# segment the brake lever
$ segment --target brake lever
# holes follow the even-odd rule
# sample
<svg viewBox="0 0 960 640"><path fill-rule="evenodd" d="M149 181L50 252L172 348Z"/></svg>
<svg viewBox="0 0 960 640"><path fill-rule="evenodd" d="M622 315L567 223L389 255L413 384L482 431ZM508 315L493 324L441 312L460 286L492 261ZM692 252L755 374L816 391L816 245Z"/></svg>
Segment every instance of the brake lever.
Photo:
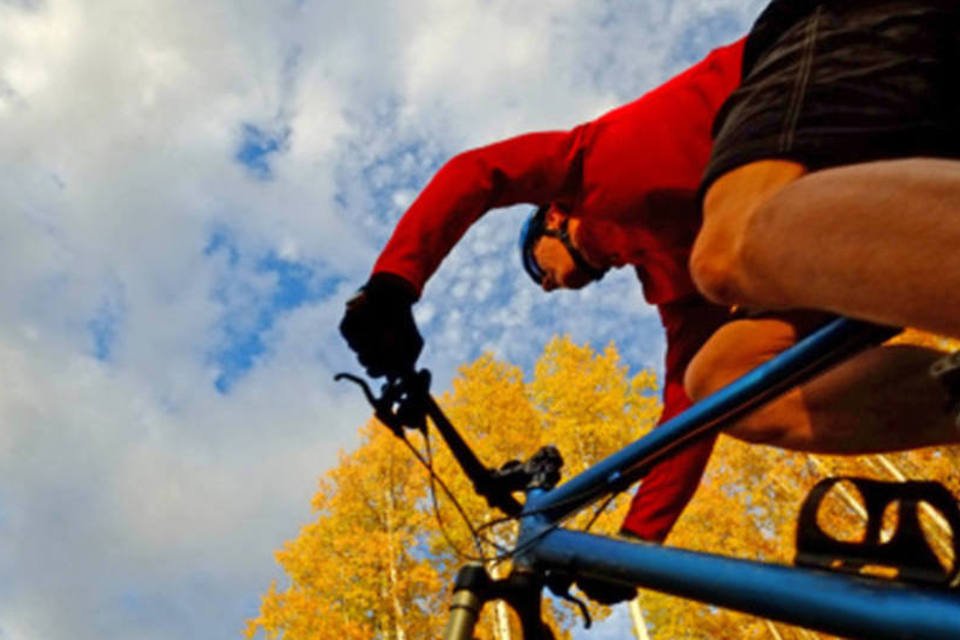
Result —
<svg viewBox="0 0 960 640"><path fill-rule="evenodd" d="M509 515L518 515L522 510L522 505L510 495L510 490L479 459L448 419L429 393L430 373L427 369L388 379L378 399L364 379L348 373L338 373L334 380L348 380L360 386L377 419L389 428L397 436L402 438L404 429L411 428L426 433L426 417L429 416L464 472L473 484L477 493L486 499L487 503Z"/></svg>
<svg viewBox="0 0 960 640"><path fill-rule="evenodd" d="M342 372L335 374L334 379L336 381L346 380L352 382L361 388L369 404L376 408L378 405L378 400L374 395L368 383L363 379L356 375L345 372Z"/></svg>
<svg viewBox="0 0 960 640"><path fill-rule="evenodd" d="M342 372L334 376L335 381L348 380L361 388L367 401L371 405L378 420L387 426L396 436L402 436L404 428L410 428L423 432L426 428L426 407L423 399L429 386L430 374L426 369L416 373L412 372L408 375L389 378L382 388L380 397L376 396L367 381L353 374Z"/></svg>

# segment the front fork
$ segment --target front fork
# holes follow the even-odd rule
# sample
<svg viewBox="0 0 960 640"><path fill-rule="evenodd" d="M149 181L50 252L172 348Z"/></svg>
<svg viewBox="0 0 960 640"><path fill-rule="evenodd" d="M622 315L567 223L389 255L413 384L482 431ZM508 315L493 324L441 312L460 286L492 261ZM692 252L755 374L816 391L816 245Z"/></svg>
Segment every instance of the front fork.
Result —
<svg viewBox="0 0 960 640"><path fill-rule="evenodd" d="M448 640L472 640L474 630L483 606L487 598L491 581L488 574L481 564L472 563L461 567L455 579L453 596L450 607L450 615L443 639Z"/></svg>
<svg viewBox="0 0 960 640"><path fill-rule="evenodd" d="M448 624L443 636L443 640L473 640L473 634L483 606L486 602L502 599L516 612L520 621L524 640L554 640L554 635L542 621L541 609L543 584L530 572L514 569L506 579L493 581L483 566L477 562L462 566L455 580Z"/></svg>

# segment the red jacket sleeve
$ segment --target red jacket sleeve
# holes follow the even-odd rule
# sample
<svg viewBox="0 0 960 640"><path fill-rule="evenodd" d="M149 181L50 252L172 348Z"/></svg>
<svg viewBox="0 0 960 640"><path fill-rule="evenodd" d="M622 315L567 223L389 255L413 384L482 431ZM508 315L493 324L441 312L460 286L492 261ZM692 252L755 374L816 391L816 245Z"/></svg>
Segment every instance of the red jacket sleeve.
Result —
<svg viewBox="0 0 960 640"><path fill-rule="evenodd" d="M710 436L694 442L654 466L643 480L632 501L620 531L649 541L662 542L696 491L716 440L716 436ZM667 337L666 371L663 396L664 406L658 425L667 421L692 405L683 388L683 378L687 365L705 341L729 317L726 309L712 304L696 295L674 303L660 305L659 309Z"/></svg>
<svg viewBox="0 0 960 640"><path fill-rule="evenodd" d="M571 189L571 180L576 181L580 162L578 143L580 128L567 132L543 132L526 134L459 154L445 164L433 178L402 217L374 267L373 272L388 272L403 277L414 285L419 293L444 258L472 224L490 209L526 202L538 205L561 198Z"/></svg>
<svg viewBox="0 0 960 640"><path fill-rule="evenodd" d="M620 531L651 542L663 542L697 489L716 440L715 434L692 443L654 466L642 482L634 496ZM665 393L665 408L660 421L664 422L690 405L680 383L668 383Z"/></svg>

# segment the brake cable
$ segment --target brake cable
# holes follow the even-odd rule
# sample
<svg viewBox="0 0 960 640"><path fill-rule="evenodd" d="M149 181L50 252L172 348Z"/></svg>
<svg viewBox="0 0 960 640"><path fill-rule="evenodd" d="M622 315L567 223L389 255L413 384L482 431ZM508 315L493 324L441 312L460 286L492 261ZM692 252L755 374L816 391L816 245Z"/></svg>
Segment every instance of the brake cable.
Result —
<svg viewBox="0 0 960 640"><path fill-rule="evenodd" d="M509 559L528 548L548 533L558 528L562 521L554 522L521 546L510 549L482 534L487 530L504 523L518 521L524 508L509 492L527 487L533 480L549 487L557 483L562 460L555 448L545 447L526 462L510 461L495 472L484 466L463 439L429 393L430 373L426 369L389 379L383 387L381 398L376 397L365 380L350 373L337 373L333 379L351 381L361 388L377 419L403 441L427 472L430 479L431 502L441 533L456 556L470 561L497 562ZM455 459L478 493L489 505L507 514L476 527L449 487L435 471L426 420L428 415L446 442ZM439 509L435 485L439 485L469 530L478 554L475 558L460 549L449 536ZM428 454L424 455L406 438L405 429L421 432ZM610 495L596 510L584 530L588 530L621 491ZM493 556L483 555L482 542L499 552ZM537 515L539 509L522 513L526 516ZM576 501L579 496L570 496L569 501ZM549 459L543 463L542 456Z"/></svg>

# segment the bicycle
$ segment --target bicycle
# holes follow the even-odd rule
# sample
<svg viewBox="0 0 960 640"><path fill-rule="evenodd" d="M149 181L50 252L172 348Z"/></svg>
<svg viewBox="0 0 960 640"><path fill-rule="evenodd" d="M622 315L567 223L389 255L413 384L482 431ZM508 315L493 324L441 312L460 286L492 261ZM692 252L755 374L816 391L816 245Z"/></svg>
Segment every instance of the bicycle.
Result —
<svg viewBox="0 0 960 640"><path fill-rule="evenodd" d="M543 588L572 599L566 591L577 577L650 589L837 635L880 639L919 638L935 640L960 639L960 512L955 498L939 483L913 482L894 484L851 478L828 479L815 485L801 508L795 565L781 565L619 539L562 528L562 520L607 496L618 494L643 477L655 462L689 441L723 427L758 406L866 348L883 342L900 331L839 317L790 348L635 442L560 485L560 454L548 446L523 463L514 463L495 471L482 465L429 394L429 372L422 370L387 382L378 398L362 378L342 373L336 377L359 383L379 420L402 438L405 429L426 429L428 416L477 490L489 503L520 522L516 543L506 552L514 561L508 577L494 581L480 562L464 565L456 577L444 640L470 640L484 603L504 599L517 613L525 640L549 640L553 636L540 617ZM821 532L815 517L825 494L839 479L853 482L864 497L869 517L863 542L839 542ZM924 538L916 514L922 502L933 506L949 524L952 534L952 567L943 567ZM881 540L880 529L884 510L896 501L901 505L897 529L888 540ZM894 579L862 574L862 568L877 565L896 570ZM512 495L524 491L523 504Z"/></svg>

